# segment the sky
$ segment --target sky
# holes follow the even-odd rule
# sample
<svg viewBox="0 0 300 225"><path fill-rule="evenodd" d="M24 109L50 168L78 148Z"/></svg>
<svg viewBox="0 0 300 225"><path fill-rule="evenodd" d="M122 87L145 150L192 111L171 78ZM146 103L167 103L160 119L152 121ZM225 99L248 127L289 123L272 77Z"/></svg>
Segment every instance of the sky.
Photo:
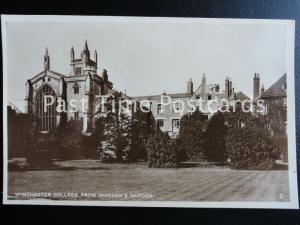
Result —
<svg viewBox="0 0 300 225"><path fill-rule="evenodd" d="M103 68L107 69L109 78L113 83L116 90L125 91L130 96L161 94L162 92L171 93L186 92L187 79L192 78L195 90L200 84L204 72L208 84L219 83L221 90L224 90L224 81L228 75L232 80L235 91L242 91L251 98L253 90L253 77L255 72L260 74L261 82L267 89L287 71L286 55L287 51L287 26L282 23L274 24L240 23L238 19L233 23L213 22L200 20L178 23L160 20L149 21L102 21L101 19L96 22L60 22L56 20L52 22L6 22L7 72L8 100L14 104L20 109L24 111L25 86L26 80L31 78L43 70L43 55L47 46L50 57L50 69L63 74L68 75L70 71L70 50L73 45L75 52L75 57L79 56L87 39L92 58L95 48L98 53L98 71L100 75Z"/></svg>

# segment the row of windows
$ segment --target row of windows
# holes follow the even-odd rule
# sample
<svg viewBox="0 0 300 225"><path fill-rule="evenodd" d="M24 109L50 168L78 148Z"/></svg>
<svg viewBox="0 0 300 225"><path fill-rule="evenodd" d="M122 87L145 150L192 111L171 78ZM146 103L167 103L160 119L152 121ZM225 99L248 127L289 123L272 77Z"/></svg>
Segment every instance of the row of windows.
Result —
<svg viewBox="0 0 300 225"><path fill-rule="evenodd" d="M78 94L79 92L79 88L80 88L78 84L76 82L73 87L74 89L74 94ZM46 79L49 83L51 80L51 78L49 77L45 78L47 77L43 78L43 82L46 82Z"/></svg>
<svg viewBox="0 0 300 225"><path fill-rule="evenodd" d="M175 112L176 109L176 113L177 112L181 110L181 107L179 103L175 103L175 107L172 106L172 112ZM163 112L162 108L162 104L158 104L157 107L157 114L162 114ZM151 111L151 108L150 109Z"/></svg>
<svg viewBox="0 0 300 225"><path fill-rule="evenodd" d="M180 127L180 120L178 119L172 119L172 131L178 130ZM161 128L165 127L164 126L164 119L158 119L157 121L157 125Z"/></svg>
<svg viewBox="0 0 300 225"><path fill-rule="evenodd" d="M208 94L207 96L207 100L212 100L212 95ZM201 98L200 97L199 95L197 96L196 97L197 100Z"/></svg>

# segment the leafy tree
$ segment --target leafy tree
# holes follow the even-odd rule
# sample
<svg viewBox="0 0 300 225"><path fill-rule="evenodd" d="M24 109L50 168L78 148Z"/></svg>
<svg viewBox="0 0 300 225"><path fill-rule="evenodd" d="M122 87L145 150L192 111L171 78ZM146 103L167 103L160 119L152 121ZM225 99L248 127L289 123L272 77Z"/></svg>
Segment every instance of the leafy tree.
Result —
<svg viewBox="0 0 300 225"><path fill-rule="evenodd" d="M102 161L107 162L112 162L116 161L118 162L130 160L128 154L129 154L131 142L130 136L131 132L131 112L125 102L121 102L126 99L123 94L119 92L114 92L107 98L104 105L105 111L100 114L98 124L99 122L98 129L96 127L97 138L101 141L98 148ZM102 131L98 130L101 129Z"/></svg>
<svg viewBox="0 0 300 225"><path fill-rule="evenodd" d="M96 122L96 126L95 135L98 141L98 151L103 162L134 162L140 159L147 160L147 152L145 146L150 134L153 132L155 123L151 112L145 113L140 110L138 105L134 111L134 104L125 102L125 99L130 100L120 92L113 92L106 100L104 105L105 111L103 112L98 112L98 118Z"/></svg>

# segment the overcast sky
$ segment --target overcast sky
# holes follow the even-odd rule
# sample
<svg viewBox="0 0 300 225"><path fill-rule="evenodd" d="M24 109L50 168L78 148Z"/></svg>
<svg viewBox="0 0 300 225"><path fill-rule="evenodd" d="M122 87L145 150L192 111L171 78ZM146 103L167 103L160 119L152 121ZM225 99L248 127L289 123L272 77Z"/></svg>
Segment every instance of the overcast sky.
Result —
<svg viewBox="0 0 300 225"><path fill-rule="evenodd" d="M252 96L253 76L255 72L260 73L261 81L267 88L286 72L286 32L287 26L283 24L264 24L246 23L240 24L237 19L237 23L218 23L200 22L196 23L142 22L114 22L80 23L59 23L55 22L45 23L11 22L7 24L8 94L8 100L12 102L22 110L24 109L25 87L26 80L32 77L43 70L43 57L46 47L48 47L51 64L51 70L68 75L70 71L70 48L74 46L76 58L78 57L86 39L87 39L92 58L95 48L98 52L99 75L104 67L108 71L109 77L117 90L127 91L129 96L160 94L164 91L168 93L185 92L188 78L193 78L195 89L200 83L203 72L207 78L207 83L219 83L223 91L226 76L231 77L236 91L242 91L250 97Z"/></svg>

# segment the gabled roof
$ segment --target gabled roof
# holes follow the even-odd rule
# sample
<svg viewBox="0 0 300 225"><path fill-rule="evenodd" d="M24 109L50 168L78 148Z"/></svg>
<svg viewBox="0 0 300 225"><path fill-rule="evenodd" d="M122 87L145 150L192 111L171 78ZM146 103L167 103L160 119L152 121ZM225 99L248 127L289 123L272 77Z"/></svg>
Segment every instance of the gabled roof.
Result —
<svg viewBox="0 0 300 225"><path fill-rule="evenodd" d="M250 100L250 98L242 92L240 91L236 93L236 99L239 100L243 101L246 100Z"/></svg>
<svg viewBox="0 0 300 225"><path fill-rule="evenodd" d="M217 84L208 84L206 85L205 86L205 93L209 93L213 92L213 89L217 86L219 85ZM194 90L193 96L196 96L201 95L202 91L202 85L201 83L195 91ZM217 93L216 91L215 93Z"/></svg>
<svg viewBox="0 0 300 225"><path fill-rule="evenodd" d="M54 71L49 70L45 70L41 72L34 76L33 78L29 79L32 83L33 83L41 79L42 77L47 76L51 77L58 80L63 77L65 77L65 75L59 73Z"/></svg>
<svg viewBox="0 0 300 225"><path fill-rule="evenodd" d="M263 93L262 93L260 97L262 98L277 97L286 97L287 79L286 74L284 74L281 78L277 80L274 84Z"/></svg>

